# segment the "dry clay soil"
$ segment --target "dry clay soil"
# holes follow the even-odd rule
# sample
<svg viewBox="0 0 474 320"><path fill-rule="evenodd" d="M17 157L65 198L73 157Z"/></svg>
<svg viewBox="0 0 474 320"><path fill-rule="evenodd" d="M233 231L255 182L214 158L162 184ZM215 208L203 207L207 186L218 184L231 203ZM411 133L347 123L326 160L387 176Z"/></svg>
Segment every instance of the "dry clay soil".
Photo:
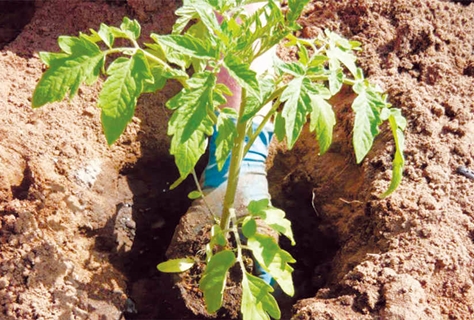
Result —
<svg viewBox="0 0 474 320"><path fill-rule="evenodd" d="M301 19L303 37L313 37L326 28L363 43L364 50L359 53L359 62L367 77L387 91L392 104L400 108L408 121L406 132L406 167L401 187L391 197L382 200L377 198L389 185L394 147L389 131L384 127L371 152L361 165L356 165L350 143L352 116L350 105L354 97L347 88L333 100L338 122L332 147L325 156L318 156L314 137L306 132L291 151L275 143L269 170L269 178L274 204L286 210L293 223L297 246L288 248L298 261L295 266L296 297L282 301L284 318L309 319L474 319L474 181L456 172L459 166L474 167L474 5L468 1L412 0L373 0L343 1L311 1ZM189 181L175 191L167 190L178 174L168 153L169 139L166 135L166 122L170 115L163 104L180 89L171 82L161 93L140 97L135 117L118 143L108 148L101 131L100 114L96 101L101 84L81 88L73 99L32 110L30 103L32 92L45 67L39 60L38 51L58 51L56 39L60 35L73 35L97 28L101 22L117 26L125 14L142 22L143 34L169 32L178 3L163 0L91 1L38 0L34 2L0 2L0 319L140 319L203 318L188 311L171 280L156 270L156 264L163 260L174 229L190 204L185 195L194 188ZM281 51L290 59L293 53ZM221 317L233 315L224 311Z"/></svg>

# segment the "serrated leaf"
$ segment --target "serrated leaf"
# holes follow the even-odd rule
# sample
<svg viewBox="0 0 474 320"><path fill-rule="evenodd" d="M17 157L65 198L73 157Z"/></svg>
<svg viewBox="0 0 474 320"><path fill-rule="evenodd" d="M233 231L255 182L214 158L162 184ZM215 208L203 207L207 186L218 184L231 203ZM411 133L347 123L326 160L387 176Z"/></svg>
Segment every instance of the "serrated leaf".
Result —
<svg viewBox="0 0 474 320"><path fill-rule="evenodd" d="M312 109L311 114L310 131L316 131L316 134L320 149L320 154L324 154L329 148L331 144L332 140L333 132L333 128L336 122L335 115L331 105L322 97L318 95L312 94L310 95L311 101L311 105Z"/></svg>
<svg viewBox="0 0 474 320"><path fill-rule="evenodd" d="M141 31L141 27L137 20L132 20L127 17L124 17L121 26L120 24L120 29L130 37L135 40L137 40L140 36Z"/></svg>
<svg viewBox="0 0 474 320"><path fill-rule="evenodd" d="M242 223L242 231L243 235L247 238L254 236L257 230L257 226L256 222L251 216L247 216Z"/></svg>
<svg viewBox="0 0 474 320"><path fill-rule="evenodd" d="M351 73L354 77L357 73L357 67L355 63L356 59L355 55L350 51L345 51L338 47L334 47L332 48L331 48L326 51L327 55L331 61L340 61ZM337 65L339 64L338 62Z"/></svg>
<svg viewBox="0 0 474 320"><path fill-rule="evenodd" d="M236 259L234 253L229 250L223 250L212 256L199 283L199 288L203 291L206 304L206 308L209 313L214 313L222 306L223 293L225 288L228 269L233 266Z"/></svg>
<svg viewBox="0 0 474 320"><path fill-rule="evenodd" d="M109 27L109 26L106 25L102 23L97 34L98 34L103 42L110 48L113 46L114 42L114 36Z"/></svg>
<svg viewBox="0 0 474 320"><path fill-rule="evenodd" d="M297 77L302 76L305 74L305 69L301 62L285 62L280 59L276 57L274 60L274 64L276 68L280 73L293 75L293 76Z"/></svg>
<svg viewBox="0 0 474 320"><path fill-rule="evenodd" d="M197 13L194 7L188 4L184 3L182 7L178 8L175 12L175 15L179 17L178 18L173 26L172 34L181 34L191 20L197 18Z"/></svg>
<svg viewBox="0 0 474 320"><path fill-rule="evenodd" d="M299 62L303 64L303 65L307 65L310 60L310 57L305 45L299 45L298 48L298 58Z"/></svg>
<svg viewBox="0 0 474 320"><path fill-rule="evenodd" d="M298 19L302 12L305 6L309 1L310 0L289 0L288 3L288 7L289 9L287 15L287 19L291 22L295 21Z"/></svg>
<svg viewBox="0 0 474 320"><path fill-rule="evenodd" d="M68 55L61 54L43 53L42 57L49 66L49 68L43 75L37 85L33 94L32 101L33 108L39 107L49 102L60 101L69 93L69 98L73 98L77 91L81 83L85 82L90 85L96 81L99 75L104 62L105 55L96 44L83 37L62 37L60 41L63 49Z"/></svg>
<svg viewBox="0 0 474 320"><path fill-rule="evenodd" d="M56 60L60 60L65 58L69 56L68 55L67 53L61 53L43 52L39 52L39 56L42 62L48 66L48 67Z"/></svg>
<svg viewBox="0 0 474 320"><path fill-rule="evenodd" d="M174 135L171 141L170 154L174 155L176 164L182 178L186 177L191 173L201 156L205 153L208 142L207 136L212 135L212 122L206 118L202 122L198 128L194 131L188 139L184 142L180 141L180 135Z"/></svg>
<svg viewBox="0 0 474 320"><path fill-rule="evenodd" d="M173 135L175 139L182 143L186 142L202 123L207 116L209 112L214 112L214 107L213 100L216 81L215 75L207 71L199 74L194 74L192 78L187 81L189 88L184 88L176 95L167 102L167 107L171 109L178 109L174 113L169 123L168 134Z"/></svg>
<svg viewBox="0 0 474 320"><path fill-rule="evenodd" d="M89 35L85 34L81 32L79 32L79 36L82 38L84 38L92 42L97 43L103 40L101 38L100 36L95 30L91 29L90 30L91 34Z"/></svg>
<svg viewBox="0 0 474 320"><path fill-rule="evenodd" d="M270 203L268 199L264 198L265 199L257 200L251 200L247 207L248 211L253 215L256 215L268 207Z"/></svg>
<svg viewBox="0 0 474 320"><path fill-rule="evenodd" d="M215 153L217 166L219 171L221 171L225 163L228 158L233 146L234 140L237 133L236 130L236 122L237 114L230 114L224 111L219 113L216 126L217 128L216 148Z"/></svg>
<svg viewBox="0 0 474 320"><path fill-rule="evenodd" d="M244 114L239 121L246 121L250 119L257 114L262 106L262 102L266 101L270 96L273 92L275 88L275 83L273 77L269 76L258 80L260 89L261 97L253 95L253 92L248 92L247 101L246 105L244 107Z"/></svg>
<svg viewBox="0 0 474 320"><path fill-rule="evenodd" d="M310 67L315 67L324 65L325 62L328 61L329 58L325 55L312 55L310 61L308 65Z"/></svg>
<svg viewBox="0 0 474 320"><path fill-rule="evenodd" d="M342 87L343 83L344 76L341 69L337 69L335 70L331 70L328 78L329 84L329 88L332 95L334 95L338 93Z"/></svg>
<svg viewBox="0 0 474 320"><path fill-rule="evenodd" d="M187 35L160 35L152 34L151 38L161 45L179 53L184 54L191 57L200 58L215 58L216 51L210 47L205 45L201 40Z"/></svg>
<svg viewBox="0 0 474 320"><path fill-rule="evenodd" d="M291 149L298 138L306 121L307 114L309 113L311 100L308 93L307 87L310 83L309 79L302 77L296 77L290 81L284 91L282 92L281 99L285 104L281 113L282 116L285 120L285 132L289 149Z"/></svg>
<svg viewBox="0 0 474 320"><path fill-rule="evenodd" d="M271 275L277 282L281 288L287 295L292 296L294 295L294 288L291 274L294 269L287 263L292 263L296 262L292 256L286 251L281 249L272 237L267 235L255 234L255 236L248 238L247 245L252 251L255 258L263 269L271 274Z"/></svg>
<svg viewBox="0 0 474 320"><path fill-rule="evenodd" d="M101 117L103 127L106 138L109 145L116 141L125 129L128 123L133 117L138 97L143 91L143 82L153 80L144 54L141 50L137 50L137 52L130 58L121 57L112 62L107 70L108 77L104 84L99 96L98 105L102 110Z"/></svg>
<svg viewBox="0 0 474 320"><path fill-rule="evenodd" d="M224 64L229 73L237 82L240 86L246 89L261 101L261 95L259 83L256 76L257 76L256 72L250 69L250 65L242 62L243 61L236 56L228 55L224 57Z"/></svg>
<svg viewBox="0 0 474 320"><path fill-rule="evenodd" d="M293 246L296 244L294 238L291 226L291 222L285 218L285 213L283 210L270 206L260 211L257 215L263 219L265 223L276 231L280 234L282 234L288 238Z"/></svg>
<svg viewBox="0 0 474 320"><path fill-rule="evenodd" d="M193 6L198 16L203 23L207 28L211 37L211 42L214 38L212 35L221 33L221 29L215 13L213 8L209 5L207 1L195 1L191 5Z"/></svg>
<svg viewBox="0 0 474 320"><path fill-rule="evenodd" d="M364 158L372 147L374 139L379 132L379 126L381 122L380 115L380 110L375 106L373 106L368 98L366 91L360 91L359 94L352 103L352 108L355 113L353 136L353 144L355 151L357 163L360 163Z"/></svg>
<svg viewBox="0 0 474 320"><path fill-rule="evenodd" d="M280 319L281 315L277 302L273 296L269 293L273 292L273 288L261 279L245 272L242 279L242 297L241 310L244 320L270 320L269 314L273 319Z"/></svg>
<svg viewBox="0 0 474 320"><path fill-rule="evenodd" d="M211 231L211 242L213 242L218 245L222 246L226 245L227 242L224 235L222 230L219 225L216 224L212 226Z"/></svg>
<svg viewBox="0 0 474 320"><path fill-rule="evenodd" d="M195 262L193 259L189 258L181 258L177 259L171 259L167 261L161 263L157 265L157 269L162 272L167 273L176 273L183 272L187 270L188 270L194 266Z"/></svg>
<svg viewBox="0 0 474 320"><path fill-rule="evenodd" d="M275 67L280 73L285 74L290 74L295 77L303 76L305 73L305 67L300 63L302 62L285 62L280 59L281 58L275 57L274 62Z"/></svg>
<svg viewBox="0 0 474 320"><path fill-rule="evenodd" d="M166 72L164 70L163 66L157 63L152 63L154 64L149 64L150 70L153 80L153 82L149 81L145 81L143 91L145 93L149 93L154 92L158 90L161 90L165 85L168 79Z"/></svg>

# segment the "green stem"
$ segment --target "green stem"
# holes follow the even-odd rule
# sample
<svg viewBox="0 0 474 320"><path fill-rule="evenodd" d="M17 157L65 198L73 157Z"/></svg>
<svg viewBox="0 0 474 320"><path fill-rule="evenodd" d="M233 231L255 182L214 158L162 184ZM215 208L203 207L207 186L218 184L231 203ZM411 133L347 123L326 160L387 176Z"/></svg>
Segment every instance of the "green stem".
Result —
<svg viewBox="0 0 474 320"><path fill-rule="evenodd" d="M245 147L244 152L244 156L246 155L250 148L257 138L267 123L276 111L280 105L280 100L278 99L273 105L269 112L266 114L258 127L249 139L249 140Z"/></svg>
<svg viewBox="0 0 474 320"><path fill-rule="evenodd" d="M237 135L234 141L234 145L231 152L230 166L228 176L228 180L225 197L224 198L224 206L220 224L221 229L224 230L229 229L230 220L231 216L231 212L234 208L235 196L236 196L241 164L244 154L246 130L248 121L239 121L243 117L246 100L246 89L242 87L242 92L241 96L242 98L239 113L239 117L237 124ZM227 231L223 236L227 237Z"/></svg>
<svg viewBox="0 0 474 320"><path fill-rule="evenodd" d="M237 261L238 261L241 268L243 275L246 271L245 265L243 259L242 248L244 247L241 242L239 232L238 233L237 221L236 216L234 210L232 210L231 218L233 222L232 232L233 232L235 238L237 250Z"/></svg>

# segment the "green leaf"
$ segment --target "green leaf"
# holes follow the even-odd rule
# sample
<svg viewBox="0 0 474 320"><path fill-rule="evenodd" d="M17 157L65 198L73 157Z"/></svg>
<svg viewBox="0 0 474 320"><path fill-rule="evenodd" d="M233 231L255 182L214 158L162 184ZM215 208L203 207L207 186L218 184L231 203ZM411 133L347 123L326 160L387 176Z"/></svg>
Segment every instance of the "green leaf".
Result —
<svg viewBox="0 0 474 320"><path fill-rule="evenodd" d="M258 79L261 96L256 96L254 92L250 91L247 96L247 102L244 108L244 114L239 121L246 121L250 119L255 116L262 106L262 102L266 101L270 96L273 92L275 88L275 83L273 77L269 76Z"/></svg>
<svg viewBox="0 0 474 320"><path fill-rule="evenodd" d="M175 15L179 17L178 18L173 26L172 34L181 34L184 30L190 21L196 18L197 18L197 13L194 7L190 5L185 2L182 7L178 8L175 12Z"/></svg>
<svg viewBox="0 0 474 320"><path fill-rule="evenodd" d="M99 75L104 62L105 55L96 44L83 37L61 37L58 42L63 50L66 54L60 53L56 54L50 53L43 53L41 56L44 62L49 65L49 69L44 73L36 87L32 99L32 106L36 108L50 102L61 101L69 92L69 98L73 98L77 91L81 83L85 82L90 85L96 81Z"/></svg>
<svg viewBox="0 0 474 320"><path fill-rule="evenodd" d="M114 42L114 36L109 27L109 26L106 25L102 23L100 26L98 33L98 34L103 42L110 48L113 46Z"/></svg>
<svg viewBox="0 0 474 320"><path fill-rule="evenodd" d="M227 244L227 242L225 238L222 230L219 225L216 224L212 226L211 231L211 242L213 242L218 245L223 246Z"/></svg>
<svg viewBox="0 0 474 320"><path fill-rule="evenodd" d="M380 131L378 127L381 123L380 114L380 109L370 100L366 89L360 86L354 86L353 89L359 94L353 102L352 107L355 113L353 140L357 163L360 163L364 158L372 147L374 139Z"/></svg>
<svg viewBox="0 0 474 320"><path fill-rule="evenodd" d="M289 74L295 76L295 77L302 76L305 74L305 69L302 63L298 62L285 62L278 58L275 58L275 66L277 70L281 73L285 74Z"/></svg>
<svg viewBox="0 0 474 320"><path fill-rule="evenodd" d="M161 45L175 51L188 56L198 58L215 58L216 54L216 51L199 39L186 35L163 35L151 34L151 38Z"/></svg>
<svg viewBox="0 0 474 320"><path fill-rule="evenodd" d="M281 99L285 104L281 113L282 116L285 120L285 131L289 150L291 149L298 138L306 121L307 114L309 113L311 106L310 107L311 100L308 92L308 88L311 84L309 79L302 77L296 77L289 82L286 88L281 95Z"/></svg>
<svg viewBox="0 0 474 320"><path fill-rule="evenodd" d="M207 118L202 121L202 122L186 141L182 142L180 139L182 135L174 135L171 141L170 154L174 155L176 164L182 178L186 177L191 173L199 159L206 151L208 141L207 136L212 134L212 127L213 123ZM177 113L177 110L173 115Z"/></svg>
<svg viewBox="0 0 474 320"><path fill-rule="evenodd" d="M280 319L281 315L277 302L273 296L269 293L273 292L273 288L261 279L246 272L244 272L242 280L242 297L241 310L244 320L270 320L269 315L275 319Z"/></svg>
<svg viewBox="0 0 474 320"><path fill-rule="evenodd" d="M316 133L320 149L320 154L324 154L329 148L331 144L332 140L333 132L333 128L336 122L335 115L331 105L322 97L318 95L312 94L310 95L311 101L311 105L312 109L311 114L310 131L316 131Z"/></svg>
<svg viewBox="0 0 474 320"><path fill-rule="evenodd" d="M213 102L214 90L216 79L215 75L207 71L199 74L194 74L192 78L187 81L189 88L184 88L176 95L167 102L167 107L171 109L176 109L171 118L169 123L168 134L173 135L175 139L182 143L186 142L191 136L202 124L207 117L209 112L214 112L214 106Z"/></svg>
<svg viewBox="0 0 474 320"><path fill-rule="evenodd" d="M272 237L267 235L255 234L255 237L248 238L247 245L252 251L255 258L264 270L270 273L275 280L277 281L281 288L287 295L292 296L294 295L294 288L291 274L294 269L287 263L292 263L296 262L292 256L286 251L281 249Z"/></svg>
<svg viewBox="0 0 474 320"><path fill-rule="evenodd" d="M141 27L137 20L131 20L127 17L124 17L123 20L122 24L120 25L120 29L131 38L135 40L137 40L140 36L141 31Z"/></svg>
<svg viewBox="0 0 474 320"><path fill-rule="evenodd" d="M223 250L212 256L199 283L199 288L203 291L206 304L206 308L209 313L214 313L222 306L223 293L225 288L228 269L233 266L236 259L234 253L229 250Z"/></svg>
<svg viewBox="0 0 474 320"><path fill-rule="evenodd" d="M143 85L145 81L152 81L153 78L151 74L144 54L141 50L137 50L137 52L130 58L121 57L112 62L107 70L108 77L104 84L99 96L98 105L102 110L101 117L103 127L106 138L109 145L115 142L124 131L128 123L133 117L138 97L143 91Z"/></svg>
<svg viewBox="0 0 474 320"><path fill-rule="evenodd" d="M195 262L193 259L189 258L180 258L178 259L171 259L167 261L161 263L157 265L157 269L162 272L167 273L176 273L183 272L189 269L194 266Z"/></svg>
<svg viewBox="0 0 474 320"><path fill-rule="evenodd" d="M48 67L52 65L50 64L55 62L54 61L63 59L68 57L68 54L66 53L59 53L43 52L39 52L39 56L42 62L46 64Z"/></svg>
<svg viewBox="0 0 474 320"><path fill-rule="evenodd" d="M192 5L194 8L198 16L203 23L208 29L210 35L218 34L222 32L214 10L211 5L208 4L208 1L193 1ZM213 37L211 35L211 42Z"/></svg>
<svg viewBox="0 0 474 320"><path fill-rule="evenodd" d="M268 207L270 203L268 199L264 198L265 199L257 200L259 201L255 200L250 201L250 202L247 207L248 211L253 215L256 215Z"/></svg>
<svg viewBox="0 0 474 320"><path fill-rule="evenodd" d="M203 196L201 192L197 190L195 190L193 191L188 194L188 198L192 200L200 198Z"/></svg>
<svg viewBox="0 0 474 320"><path fill-rule="evenodd" d="M287 15L287 19L291 22L295 21L298 19L302 12L305 6L309 1L310 0L288 0L288 7L289 9Z"/></svg>
<svg viewBox="0 0 474 320"><path fill-rule="evenodd" d="M332 48L331 48L326 51L327 55L331 61L340 61L354 76L357 74L357 67L355 63L356 59L356 56L350 51L345 51L338 47L334 47ZM336 64L339 65L339 63Z"/></svg>
<svg viewBox="0 0 474 320"><path fill-rule="evenodd" d="M262 218L266 224L272 228L280 234L282 234L288 238L293 246L296 244L294 238L291 226L291 222L285 218L285 212L282 210L271 206L267 206L269 207L263 209L254 215Z"/></svg>
<svg viewBox="0 0 474 320"><path fill-rule="evenodd" d="M216 149L215 153L217 166L219 171L222 169L231 152L236 134L236 121L237 115L234 109L225 108L220 112L218 117L216 126L217 128Z"/></svg>
<svg viewBox="0 0 474 320"><path fill-rule="evenodd" d="M194 74L192 78L187 81L188 87L183 89L175 96L167 102L167 107L175 110L169 121L168 130L168 134L173 136L171 142L170 153L175 156L175 162L182 178L190 174L199 159L206 152L207 142L207 137L213 133L213 121L208 117L208 112L214 112L213 98L213 87L215 84L215 76L209 72L205 72L200 74Z"/></svg>
<svg viewBox="0 0 474 320"><path fill-rule="evenodd" d="M334 95L338 93L342 87L343 83L344 75L341 69L340 68L335 70L331 70L328 78L329 84L329 88L332 95Z"/></svg>
<svg viewBox="0 0 474 320"><path fill-rule="evenodd" d="M242 223L242 231L243 235L247 238L254 236L257 231L257 225L255 219L254 220L251 216L247 216Z"/></svg>
<svg viewBox="0 0 474 320"><path fill-rule="evenodd" d="M260 86L256 76L257 76L256 72L250 69L250 65L242 62L243 61L236 56L228 55L224 57L224 62L225 66L229 73L237 82L240 86L246 89L250 92L256 97L261 100Z"/></svg>
<svg viewBox="0 0 474 320"><path fill-rule="evenodd" d="M280 142L281 142L284 140L285 134L285 120L283 117L281 112L278 112L276 115L275 119L274 130L275 135Z"/></svg>
<svg viewBox="0 0 474 320"><path fill-rule="evenodd" d="M150 93L160 90L164 87L167 81L170 77L167 77L168 74L165 72L163 66L157 63L150 63L150 60L149 63L150 72L153 78L153 82L147 81L144 84L143 92Z"/></svg>
<svg viewBox="0 0 474 320"><path fill-rule="evenodd" d="M404 136L403 131L406 126L406 119L401 115L401 111L398 109L390 109L391 113L389 119L390 125L395 142L396 150L392 166L392 177L391 182L389 187L379 198L384 198L391 194L398 187L401 182L403 175L403 170L405 162L403 153L404 149Z"/></svg>
<svg viewBox="0 0 474 320"><path fill-rule="evenodd" d="M223 247L227 245L227 241L222 230L218 224L214 224L211 228L211 236L210 241L208 244L207 243L205 248L206 252L206 263L208 263L213 256L214 252L214 247L217 245Z"/></svg>
<svg viewBox="0 0 474 320"><path fill-rule="evenodd" d="M308 65L310 67L315 67L324 65L325 62L328 61L328 57L325 55L312 55L310 61Z"/></svg>

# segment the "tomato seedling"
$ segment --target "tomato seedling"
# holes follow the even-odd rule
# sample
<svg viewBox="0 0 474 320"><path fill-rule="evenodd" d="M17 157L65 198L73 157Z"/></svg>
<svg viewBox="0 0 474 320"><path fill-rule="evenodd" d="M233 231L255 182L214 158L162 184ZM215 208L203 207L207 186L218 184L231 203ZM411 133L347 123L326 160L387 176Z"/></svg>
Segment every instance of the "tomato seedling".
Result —
<svg viewBox="0 0 474 320"><path fill-rule="evenodd" d="M87 34L59 37L60 53L40 52L40 58L48 67L33 92L32 104L34 108L63 99L67 94L72 100L82 82L91 85L103 74L105 78L98 99L104 133L109 146L117 140L133 117L138 98L144 93L152 93L162 89L168 80L175 79L181 83L183 89L165 104L173 113L169 121L167 134L171 136L170 152L174 157L180 176L173 188L194 172L195 165L206 150L209 136L217 130L216 149L217 164L220 170L230 156L229 174L222 215L216 218L210 241L206 248L206 268L200 281L208 312L213 313L220 309L229 269L237 263L242 271L242 298L241 309L244 319L257 319L280 318L280 310L272 293L273 287L246 271L242 252L248 250L265 271L271 274L283 291L290 296L294 294L291 263L296 262L288 252L280 248L274 238L257 232L257 218L295 244L290 222L282 210L272 207L267 199L250 202L247 215L236 217L234 205L240 167L243 158L267 122L274 120L276 137L281 141L285 140L290 149L294 146L304 126L308 123L318 142L321 155L330 148L336 118L329 99L338 93L344 85L351 86L357 96L351 105L354 112L353 143L357 163L361 162L369 152L383 122L388 121L395 141L392 182L382 197L389 196L397 187L402 179L405 119L400 110L391 106L382 90L368 82L357 65L355 51L360 49L360 43L348 40L328 30L313 40L297 38L293 33L300 28L297 21L307 1L289 0L284 11L280 8L279 1L269 0L255 14L247 15L243 7L255 0L185 0L183 6L176 11L178 18L170 35L151 34L152 43L139 43L141 29L138 21L125 18L119 28L102 24L98 31L92 30ZM264 73L259 76L249 67L253 61L284 39L287 46L295 47L298 57L296 61L286 62L274 57L274 73ZM225 68L242 88L240 112L220 108L232 92L227 86L219 82L217 75ZM192 267L194 259L187 257L159 264L159 270L166 272L182 272ZM253 118L268 102L273 104L256 130L250 130ZM115 46L115 39L126 39L131 46ZM199 198L203 193L196 191L190 196ZM234 245L229 242L229 233L233 233ZM245 247L241 242L242 234L247 240ZM223 17L219 23L216 15Z"/></svg>

